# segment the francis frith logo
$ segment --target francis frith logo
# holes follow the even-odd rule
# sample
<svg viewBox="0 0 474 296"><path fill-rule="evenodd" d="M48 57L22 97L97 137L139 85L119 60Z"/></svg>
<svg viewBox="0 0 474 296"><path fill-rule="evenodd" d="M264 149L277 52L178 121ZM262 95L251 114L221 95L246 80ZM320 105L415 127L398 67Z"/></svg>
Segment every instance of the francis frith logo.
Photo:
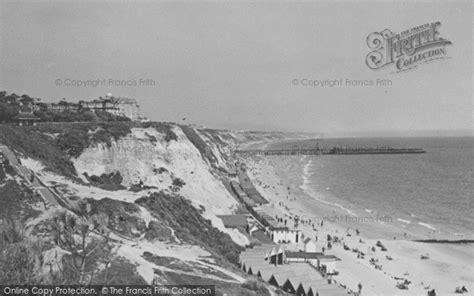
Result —
<svg viewBox="0 0 474 296"><path fill-rule="evenodd" d="M374 32L368 35L367 40L367 45L372 51L367 54L366 59L366 63L369 68L375 70L393 65L395 68L395 72L403 71L414 68L423 63L430 62L439 59L448 58L447 53L446 46L452 44L450 41L441 37L439 32L440 22L434 22L411 28L400 33L396 34L388 29L378 32Z"/></svg>

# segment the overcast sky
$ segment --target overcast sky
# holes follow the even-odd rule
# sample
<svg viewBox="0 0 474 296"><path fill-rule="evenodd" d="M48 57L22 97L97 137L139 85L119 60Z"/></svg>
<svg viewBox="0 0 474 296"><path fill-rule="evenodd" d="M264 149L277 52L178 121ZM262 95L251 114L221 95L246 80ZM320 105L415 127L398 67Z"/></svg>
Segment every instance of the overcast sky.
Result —
<svg viewBox="0 0 474 296"><path fill-rule="evenodd" d="M394 2L366 2L359 4L352 2L207 2L196 1L172 2L62 1L1 1L1 58L0 89L41 98L45 101L91 99L108 94L138 98L144 115L156 121L178 121L185 116L187 122L218 128L326 132L354 132L424 130L464 130L473 128L472 59L472 10L470 1L445 3L440 1ZM440 35L454 43L446 48L449 58L423 64L411 71L393 74L394 67L375 71L366 67L365 58L369 50L365 41L369 33L386 29L397 33L427 23L441 21ZM296 79L321 80L334 79L368 80L389 79L392 85L380 86L357 86L311 87L292 83ZM113 86L108 79L137 81L149 79L151 85ZM73 80L98 80L105 79L105 84L78 87L64 84ZM62 85L56 85L56 79L61 79Z"/></svg>

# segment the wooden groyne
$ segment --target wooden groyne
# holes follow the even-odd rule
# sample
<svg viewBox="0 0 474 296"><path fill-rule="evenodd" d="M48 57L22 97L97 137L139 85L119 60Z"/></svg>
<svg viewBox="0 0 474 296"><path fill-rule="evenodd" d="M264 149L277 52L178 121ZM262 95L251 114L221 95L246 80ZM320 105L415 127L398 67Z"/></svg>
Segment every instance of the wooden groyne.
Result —
<svg viewBox="0 0 474 296"><path fill-rule="evenodd" d="M381 147L332 147L330 148L323 148L303 149L299 148L295 149L265 149L243 150L234 150L235 154L246 155L314 155L342 155L365 154L413 154L426 153L426 151L421 148L403 148Z"/></svg>

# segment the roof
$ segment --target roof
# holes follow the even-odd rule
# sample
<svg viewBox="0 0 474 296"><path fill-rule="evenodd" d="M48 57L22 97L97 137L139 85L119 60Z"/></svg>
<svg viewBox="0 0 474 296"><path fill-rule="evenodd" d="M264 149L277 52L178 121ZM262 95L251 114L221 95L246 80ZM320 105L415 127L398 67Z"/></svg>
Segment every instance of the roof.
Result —
<svg viewBox="0 0 474 296"><path fill-rule="evenodd" d="M332 261L330 260L341 261L341 259L334 255L325 255L321 256L317 259L323 260Z"/></svg>
<svg viewBox="0 0 474 296"><path fill-rule="evenodd" d="M247 215L239 214L241 215L225 215L217 216L222 220L225 227L234 227L247 226Z"/></svg>
<svg viewBox="0 0 474 296"><path fill-rule="evenodd" d="M273 241L266 235L264 231L260 230L257 230L252 233L253 238L254 237L257 238L260 242L265 243L273 243Z"/></svg>
<svg viewBox="0 0 474 296"><path fill-rule="evenodd" d="M314 259L318 259L325 256L323 253L319 252L314 252L290 251L286 251L284 255L288 258L297 258Z"/></svg>

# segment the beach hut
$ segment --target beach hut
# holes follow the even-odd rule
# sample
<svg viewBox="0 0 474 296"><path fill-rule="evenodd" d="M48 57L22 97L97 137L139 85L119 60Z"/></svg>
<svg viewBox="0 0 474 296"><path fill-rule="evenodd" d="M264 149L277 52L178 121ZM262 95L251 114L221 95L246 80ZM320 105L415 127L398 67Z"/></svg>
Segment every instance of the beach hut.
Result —
<svg viewBox="0 0 474 296"><path fill-rule="evenodd" d="M271 250L269 258L270 264L278 265L282 265L284 262L284 250L280 247L275 247Z"/></svg>
<svg viewBox="0 0 474 296"><path fill-rule="evenodd" d="M324 255L318 257L317 265L318 269L319 269L327 274L337 274L336 267L336 262L341 260L339 258L333 255Z"/></svg>
<svg viewBox="0 0 474 296"><path fill-rule="evenodd" d="M313 252L293 251L286 251L285 254L286 261L287 263L296 262L307 262L311 264L313 266L318 266L318 258L322 257L325 255L323 253L319 252Z"/></svg>
<svg viewBox="0 0 474 296"><path fill-rule="evenodd" d="M306 284L300 283L297 287L295 293L296 296L314 296L316 295L311 286Z"/></svg>
<svg viewBox="0 0 474 296"><path fill-rule="evenodd" d="M296 229L291 229L288 227L279 225L276 221L277 220L272 219L270 225L267 230L269 234L269 235L273 242L278 243L289 243L298 244L300 240L301 235L301 231Z"/></svg>
<svg viewBox="0 0 474 296"><path fill-rule="evenodd" d="M253 272L252 267L249 267L247 272L249 275L253 275Z"/></svg>
<svg viewBox="0 0 474 296"><path fill-rule="evenodd" d="M279 246L273 248L270 254L270 263L273 264L278 265L282 265L284 262L284 250L280 247Z"/></svg>
<svg viewBox="0 0 474 296"><path fill-rule="evenodd" d="M282 290L284 290L286 292L291 294L295 294L298 287L297 284L295 285L292 280L288 278L282 286Z"/></svg>
<svg viewBox="0 0 474 296"><path fill-rule="evenodd" d="M302 284L300 282L300 286L299 284L298 286L295 293L296 296L307 296L307 293L304 288Z"/></svg>
<svg viewBox="0 0 474 296"><path fill-rule="evenodd" d="M316 252L316 246L315 242L313 242L308 236L303 242L303 250L306 252Z"/></svg>
<svg viewBox="0 0 474 296"><path fill-rule="evenodd" d="M231 178L236 178L238 174L237 173L237 169L235 167L231 166L229 166L229 168L227 172L228 172L228 176Z"/></svg>

